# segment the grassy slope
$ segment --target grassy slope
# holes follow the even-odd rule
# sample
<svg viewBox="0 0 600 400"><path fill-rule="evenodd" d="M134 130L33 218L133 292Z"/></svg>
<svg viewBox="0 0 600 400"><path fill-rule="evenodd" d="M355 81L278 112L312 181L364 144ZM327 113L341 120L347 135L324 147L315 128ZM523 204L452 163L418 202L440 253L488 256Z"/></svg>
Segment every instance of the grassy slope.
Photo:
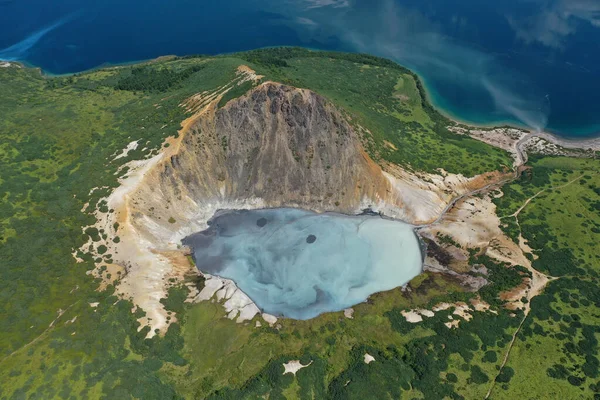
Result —
<svg viewBox="0 0 600 400"><path fill-rule="evenodd" d="M538 258L533 263L534 267L560 279L550 283L544 295L533 300L532 310L516 343L507 366L514 370L515 376L506 388L498 387L507 397L544 398L593 398L600 390L600 375L598 367L598 341L600 334L596 333L600 318L600 281L600 179L600 161L559 157L536 158L532 159L532 171L526 174L517 182L504 189L505 196L496 200L506 216L510 215L523 204L526 199L540 192L521 212L518 217L522 233ZM520 232L519 227L514 224L505 228L512 232Z"/></svg>
<svg viewBox="0 0 600 400"><path fill-rule="evenodd" d="M112 89L111 85L130 73L131 68L94 72L68 78L44 79L36 70L9 68L0 69L0 133L0 194L2 201L0 208L0 316L0 397L19 398L26 394L39 398L66 397L70 395L97 397L102 393L128 392L161 399L173 389L159 381L155 373L161 362L150 363L152 351L164 359L175 359L172 338L143 343L136 331L130 303L109 298L111 290L103 293L94 292L97 284L85 273L94 266L90 260L77 264L71 253L87 240L82 233L82 227L95 222L92 217L80 211L89 200L92 211L98 198L107 194L109 189L90 191L96 187L116 187L117 169L126 162L157 150L166 136L175 134L184 116L178 103L192 93L214 88L231 80L241 60L225 59L211 62L182 85L171 88L168 96L150 91L125 91ZM115 162L109 161L131 141L140 139L140 149ZM204 60L182 60L166 65L170 68L183 68L186 63L203 64ZM67 310L49 329L59 310ZM88 303L101 302L96 310Z"/></svg>
<svg viewBox="0 0 600 400"><path fill-rule="evenodd" d="M413 337L433 334L430 330L420 329L409 335L403 335L392 328L389 319L383 315L394 308L405 308L411 305L425 304L431 298L459 290L458 285L437 277L422 285L421 292L410 296L403 295L399 289L375 295L370 303L356 306L353 319L346 319L341 312L324 315L310 321L300 321L280 320L280 331L264 326L257 329L253 323L241 325L223 318L221 306L209 303L203 303L190 307L186 312L186 321L184 326L185 344L184 354L187 359L198 361L189 367L167 369L168 374L173 377L186 394L203 397L216 388L224 386L239 387L263 368L270 359L283 356L293 360L308 352L328 360L328 371L321 379L328 382L342 372L349 363L348 356L353 347L362 344L375 345L382 348L389 345L401 347ZM415 290L419 287L415 281Z"/></svg>
<svg viewBox="0 0 600 400"><path fill-rule="evenodd" d="M449 134L444 127L445 120L420 99L418 83L410 72L394 64L369 57L275 49L237 55L242 58L188 59L161 62L132 75L133 67L97 71L70 78L43 79L35 70L0 69L0 134L0 230L0 315L0 398L101 397L171 398L180 395L197 399L209 395L235 398L266 394L302 398L344 397L396 396L400 387L408 397L483 397L517 321L501 311L499 315L477 313L474 320L451 332L443 324L448 318L443 312L419 325L405 324L399 310L439 300L468 297L450 279L424 274L411 282L412 294L395 290L374 296L369 303L357 306L353 321L335 312L307 322L281 321L281 330L235 324L223 318L220 307L207 303L187 307L181 326L175 323L164 339L143 340L146 331L138 333L130 303L111 297L111 290L101 293L95 291L96 284L84 273L92 267L91 259L77 265L70 253L87 240L80 228L94 221L81 211L93 187L115 187L118 166L157 150L165 136L174 134L184 116L178 104L190 94L212 89L232 80L236 66L245 61L268 78L314 89L338 104L357 123L371 132L362 138L373 157L428 171L440 168L467 175L488 171L511 164L506 154L476 141ZM544 370L514 365L516 375L506 388L512 394L527 393L527 379L548 380ZM282 362L298 358L313 365L300 371L296 378L282 375ZM142 146L128 157L111 163L114 154L138 138ZM508 210L522 200L518 195L529 190L517 184L512 195L504 198ZM382 363L367 370L361 356L367 351ZM88 210L92 210L108 189L94 191ZM577 391L564 378L560 384L567 396ZM581 242L557 241L557 246L584 246ZM581 249L581 257L595 254L591 245ZM550 161L543 159L534 163L534 172ZM48 330L59 309L67 310ZM88 304L99 301L96 310ZM586 194L597 200L596 192Z"/></svg>

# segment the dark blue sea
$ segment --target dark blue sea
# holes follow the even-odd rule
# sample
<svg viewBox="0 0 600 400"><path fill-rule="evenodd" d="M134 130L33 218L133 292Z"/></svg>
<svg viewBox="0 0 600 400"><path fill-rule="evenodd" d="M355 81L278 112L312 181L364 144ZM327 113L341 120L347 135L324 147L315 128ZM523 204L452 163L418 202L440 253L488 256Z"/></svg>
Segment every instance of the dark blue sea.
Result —
<svg viewBox="0 0 600 400"><path fill-rule="evenodd" d="M470 0L188 0L60 0L0 0L0 59L24 61L54 74L78 72L102 65L148 59L162 55L213 54L277 45L296 45L322 49L366 52L391 58L413 69L423 77L432 101L445 112L458 119L479 124L513 123L534 129L550 131L565 137L600 136L600 0L514 0L492 1Z"/></svg>

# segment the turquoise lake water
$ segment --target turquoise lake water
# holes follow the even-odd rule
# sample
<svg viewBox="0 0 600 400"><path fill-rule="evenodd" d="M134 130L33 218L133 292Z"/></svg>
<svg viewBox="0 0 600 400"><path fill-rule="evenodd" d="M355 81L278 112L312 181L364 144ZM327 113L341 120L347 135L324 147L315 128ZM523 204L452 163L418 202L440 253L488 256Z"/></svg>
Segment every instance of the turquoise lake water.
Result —
<svg viewBox="0 0 600 400"><path fill-rule="evenodd" d="M191 247L197 267L203 272L233 280L241 290L249 296L260 309L270 314L297 319L309 319L325 312L339 311L364 301L373 293L389 290L403 285L422 271L422 260L420 244L410 225L370 215L351 216L333 213L319 214L304 210L284 208L246 211L229 211L219 214L210 221L208 230L186 237L182 243Z"/></svg>
<svg viewBox="0 0 600 400"><path fill-rule="evenodd" d="M116 1L68 0L53 2L38 0L0 0L0 59L27 61L52 73L78 72L107 63L118 63L146 59L168 54L209 54L238 51L267 46L294 45L333 50L367 52L391 58L413 69L424 78L433 103L452 116L470 122L482 124L512 123L569 137L598 136L600 128L600 0L510 0L493 2L476 0L236 0L217 2L182 0L165 1L151 0Z"/></svg>

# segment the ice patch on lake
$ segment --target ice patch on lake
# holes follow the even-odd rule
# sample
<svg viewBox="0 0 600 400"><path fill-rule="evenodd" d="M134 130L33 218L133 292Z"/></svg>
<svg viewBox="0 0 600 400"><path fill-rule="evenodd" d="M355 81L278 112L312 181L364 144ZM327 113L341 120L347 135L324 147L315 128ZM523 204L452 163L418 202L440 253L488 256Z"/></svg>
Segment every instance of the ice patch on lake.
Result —
<svg viewBox="0 0 600 400"><path fill-rule="evenodd" d="M209 223L209 229L189 236L182 242L191 247L196 264L202 272L230 279L266 313L298 319L310 319L324 312L339 311L364 301L373 293L389 290L404 284L421 272L422 261L419 242L410 225L369 215L353 216L331 213L318 214L310 211L285 208L281 209L230 211L216 216Z"/></svg>

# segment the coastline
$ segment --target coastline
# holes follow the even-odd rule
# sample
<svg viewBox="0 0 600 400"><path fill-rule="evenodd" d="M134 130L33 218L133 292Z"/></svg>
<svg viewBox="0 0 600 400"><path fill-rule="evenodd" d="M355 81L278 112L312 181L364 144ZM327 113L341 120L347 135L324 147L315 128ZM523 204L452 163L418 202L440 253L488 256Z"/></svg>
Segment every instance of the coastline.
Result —
<svg viewBox="0 0 600 400"><path fill-rule="evenodd" d="M86 70L77 72L72 72L60 74L55 74L44 70L39 67L31 66L31 67L27 64L23 64L27 67L34 68L39 68L42 75L50 78L61 77L66 77L98 71L98 70L116 68L137 65L141 65L149 63L157 62L168 59L172 58L176 58L181 57L176 55L165 55L154 58L137 60L114 63L107 62Z"/></svg>
<svg viewBox="0 0 600 400"><path fill-rule="evenodd" d="M594 133L570 137L551 130L541 132L537 132L526 126L515 122L505 120L487 123L481 123L463 119L451 112L436 101L432 90L425 77L420 73L393 60L383 57L379 57L390 61L410 71L417 79L422 89L421 93L427 103L441 115L457 125L469 130L495 130L505 128L516 129L534 137L540 137L554 144L571 149L581 149L585 147L600 151L600 130ZM212 57L220 57L233 56L241 52L232 52L209 55L192 54L181 56L175 54L140 60L135 60L113 63L108 62L86 70L61 74L54 74L23 60L0 60L3 63L17 64L21 67L39 69L42 76L51 78L72 76L105 69L150 63L172 58L179 58L199 56ZM297 47L316 52L332 50L323 50L310 47L296 46L266 46L254 50L273 48ZM343 51L336 51L343 54Z"/></svg>
<svg viewBox="0 0 600 400"><path fill-rule="evenodd" d="M413 69L403 65L393 60L389 60L411 71L419 81L425 101L431 105L436 111L449 120L459 125L463 125L468 128L485 129L492 130L502 128L506 128L517 129L524 132L531 133L538 133L530 127L511 120L499 120L494 122L484 123L466 120L458 116L451 112L445 107L439 103L433 95L434 91L423 74ZM564 140L568 143L594 141L600 138L600 122L597 129L590 133L570 136L562 135L559 131L547 130L539 133L550 136L558 140Z"/></svg>
<svg viewBox="0 0 600 400"><path fill-rule="evenodd" d="M420 74L411 70L419 79L423 88L423 94L427 102L444 117L458 125L462 125L469 128L492 130L496 129L505 128L515 129L535 135L539 134L539 136L565 147L574 148L569 146L579 143L582 147L588 142L596 143L600 141L600 130L594 133L578 136L569 137L562 135L558 132L548 130L541 131L536 131L531 128L513 121L500 121L489 123L480 123L463 119L456 115L450 112L436 101L432 95L432 90L428 87L427 80Z"/></svg>
<svg viewBox="0 0 600 400"><path fill-rule="evenodd" d="M448 111L437 103L432 95L432 90L428 88L427 81L421 74L409 69L418 80L418 84L421 94L426 102L435 110L459 128L469 131L487 131L491 132L505 129L514 130L518 130L524 134L519 141L518 146L535 137L543 139L553 144L572 150L578 149L600 151L600 131L590 135L570 138L551 131L536 131L528 127L516 123L512 121L500 121L496 123L483 124L461 119ZM470 135L468 135L474 138L480 140L480 138Z"/></svg>
<svg viewBox="0 0 600 400"><path fill-rule="evenodd" d="M470 121L462 118L449 111L447 108L440 104L432 94L434 92L424 75L407 67L418 78L423 89L422 94L430 105L444 117L457 124L480 129L492 129L508 127L525 131L531 131L531 128L524 125L521 125L513 121L501 120L495 122L485 123ZM598 132L598 136L600 137L600 132Z"/></svg>
<svg viewBox="0 0 600 400"><path fill-rule="evenodd" d="M541 138L555 144L568 149L582 149L586 150L591 149L596 151L600 151L600 136L592 138L586 139L571 139L562 137L552 133L546 132L530 132L526 139L536 137Z"/></svg>

